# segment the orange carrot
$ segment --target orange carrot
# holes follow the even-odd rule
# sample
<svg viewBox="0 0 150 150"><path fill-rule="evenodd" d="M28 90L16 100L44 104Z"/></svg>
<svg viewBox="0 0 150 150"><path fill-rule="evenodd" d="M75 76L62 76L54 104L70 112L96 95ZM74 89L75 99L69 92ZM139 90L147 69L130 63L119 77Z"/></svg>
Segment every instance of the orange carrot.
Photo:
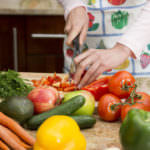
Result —
<svg viewBox="0 0 150 150"><path fill-rule="evenodd" d="M7 132L10 136L12 138L19 144L25 148L29 149L30 148L32 147L26 144L22 141L21 140L18 136L17 136L11 131L7 128L3 126L3 127L6 133Z"/></svg>
<svg viewBox="0 0 150 150"><path fill-rule="evenodd" d="M0 140L0 149L3 150L10 150L10 148L4 143Z"/></svg>
<svg viewBox="0 0 150 150"><path fill-rule="evenodd" d="M0 126L0 138L7 144L12 148L15 150L27 150L25 148L20 145L6 132L4 127L1 125Z"/></svg>
<svg viewBox="0 0 150 150"><path fill-rule="evenodd" d="M26 129L24 129L15 121L1 112L0 113L0 124L5 126L6 127L10 129L23 140L27 143L33 146L35 142L35 139L27 133L28 132L24 130Z"/></svg>
<svg viewBox="0 0 150 150"><path fill-rule="evenodd" d="M64 89L64 92L67 92L72 91L78 88L74 85L75 86L71 86Z"/></svg>

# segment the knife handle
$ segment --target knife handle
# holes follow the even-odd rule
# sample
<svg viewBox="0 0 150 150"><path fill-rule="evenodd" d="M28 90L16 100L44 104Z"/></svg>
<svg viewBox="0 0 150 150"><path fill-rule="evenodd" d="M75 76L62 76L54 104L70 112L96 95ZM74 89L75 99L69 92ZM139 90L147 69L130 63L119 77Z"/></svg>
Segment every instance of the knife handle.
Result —
<svg viewBox="0 0 150 150"><path fill-rule="evenodd" d="M76 57L79 53L80 55L80 51L79 38L80 34L78 34L73 41L73 45L75 49Z"/></svg>

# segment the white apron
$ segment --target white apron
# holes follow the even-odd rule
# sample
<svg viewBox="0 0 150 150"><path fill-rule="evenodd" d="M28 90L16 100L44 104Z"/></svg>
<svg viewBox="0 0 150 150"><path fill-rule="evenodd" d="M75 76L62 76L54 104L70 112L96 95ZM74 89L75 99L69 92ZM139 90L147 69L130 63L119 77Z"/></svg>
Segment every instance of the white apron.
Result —
<svg viewBox="0 0 150 150"><path fill-rule="evenodd" d="M112 48L116 43L121 36L124 34L130 25L131 27L135 20L139 15L142 7L146 4L146 0L84 0L84 1L88 6L89 26L87 38L83 46L81 49L82 52L85 51L90 48L103 49ZM104 74L111 75L120 70L126 70L132 73L133 75L138 76L149 76L150 74L150 43L147 43L141 54L141 56L140 60L135 60L131 58L127 59L123 64L109 72L104 72ZM64 45L64 72L68 72L70 68L71 60L73 53L72 49Z"/></svg>

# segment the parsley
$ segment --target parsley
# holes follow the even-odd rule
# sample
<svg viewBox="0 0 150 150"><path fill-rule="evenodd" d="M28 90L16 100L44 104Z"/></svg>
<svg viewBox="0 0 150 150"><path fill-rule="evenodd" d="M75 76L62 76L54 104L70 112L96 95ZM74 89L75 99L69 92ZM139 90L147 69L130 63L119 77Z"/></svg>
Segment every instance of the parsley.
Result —
<svg viewBox="0 0 150 150"><path fill-rule="evenodd" d="M33 87L30 85L26 83L25 84L25 80L19 77L19 73L12 70L8 70L7 72L0 71L0 98L5 98L13 96L27 96L27 94L31 91Z"/></svg>

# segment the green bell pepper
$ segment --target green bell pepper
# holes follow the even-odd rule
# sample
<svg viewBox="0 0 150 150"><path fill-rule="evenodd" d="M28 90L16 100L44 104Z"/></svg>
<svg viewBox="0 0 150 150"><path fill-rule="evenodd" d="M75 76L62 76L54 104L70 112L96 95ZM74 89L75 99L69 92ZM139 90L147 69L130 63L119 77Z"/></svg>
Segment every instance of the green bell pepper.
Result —
<svg viewBox="0 0 150 150"><path fill-rule="evenodd" d="M137 109L133 109L129 111L128 114L122 124L120 128L120 139L123 149L124 150L150 150L150 112L147 112L143 110Z"/></svg>
<svg viewBox="0 0 150 150"><path fill-rule="evenodd" d="M128 25L128 16L129 16L128 12L124 11L120 11L120 10L112 14L111 19L112 26L116 29L121 29Z"/></svg>

